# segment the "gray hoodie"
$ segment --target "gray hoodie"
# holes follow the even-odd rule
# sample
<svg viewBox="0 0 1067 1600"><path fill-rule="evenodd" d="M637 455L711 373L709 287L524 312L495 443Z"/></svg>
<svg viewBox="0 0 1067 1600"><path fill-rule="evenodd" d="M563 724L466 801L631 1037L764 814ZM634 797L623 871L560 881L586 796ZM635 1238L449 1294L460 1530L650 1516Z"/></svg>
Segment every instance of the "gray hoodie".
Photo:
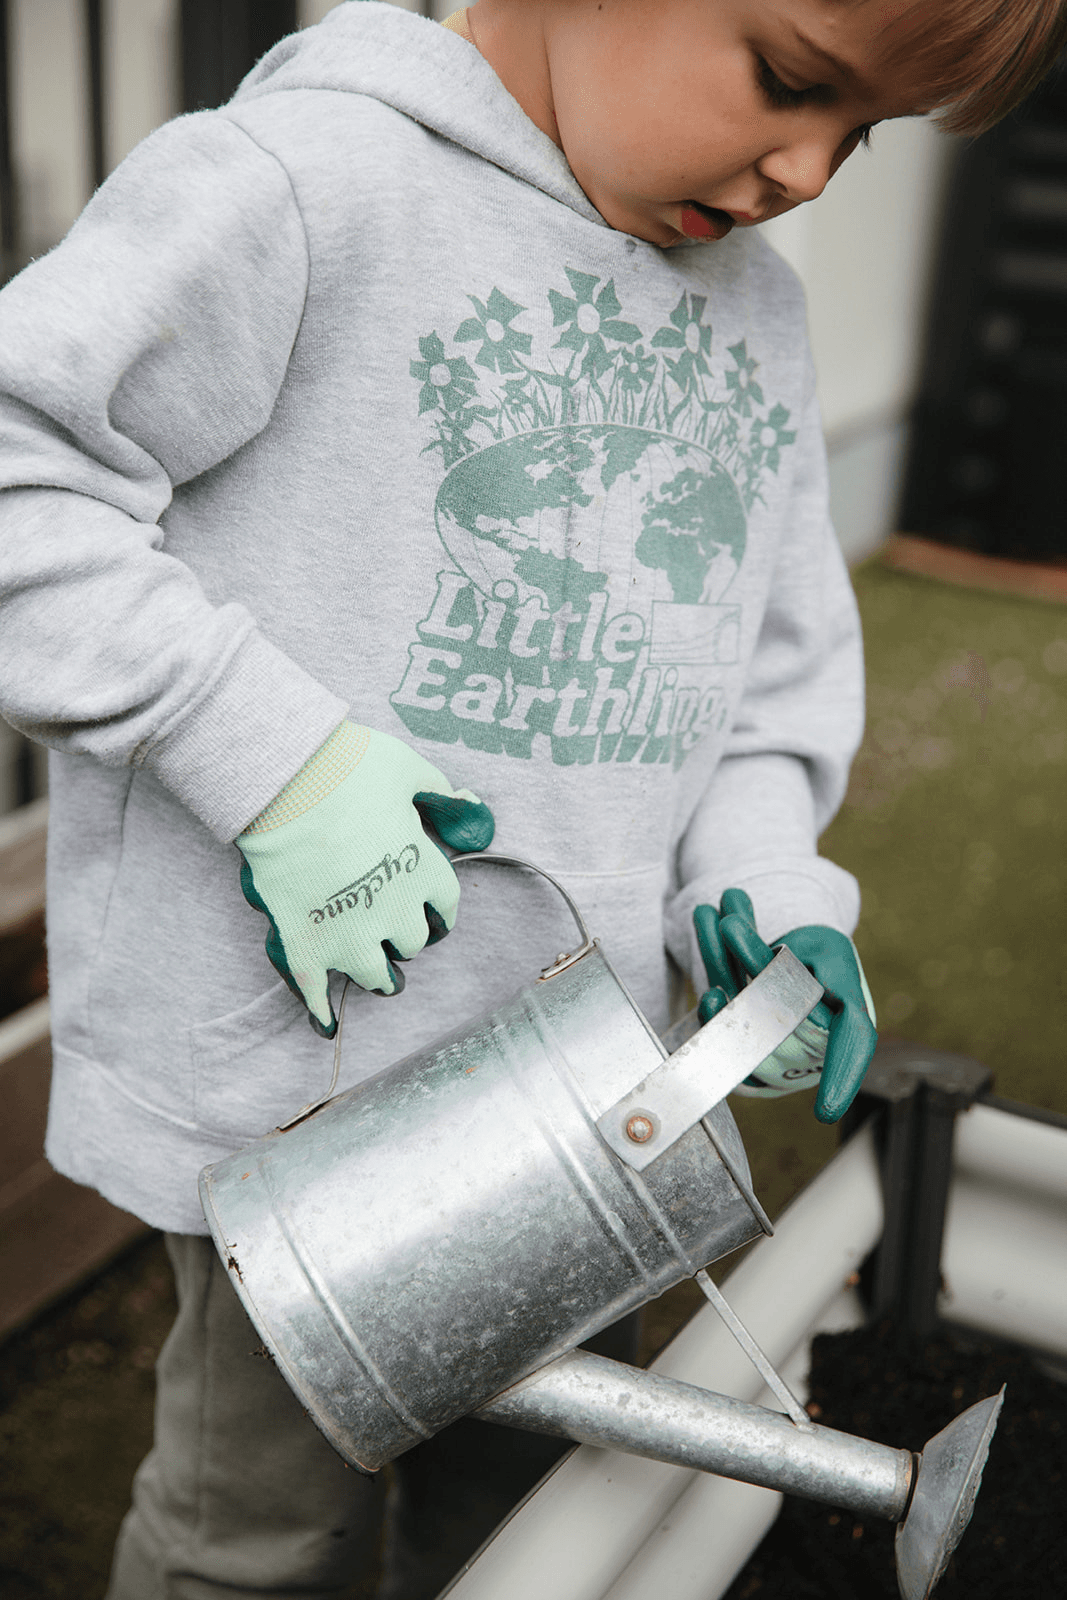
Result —
<svg viewBox="0 0 1067 1600"><path fill-rule="evenodd" d="M798 283L755 231L667 251L610 229L585 198L561 153L529 120L468 42L387 4L348 4L270 53L223 110L180 118L145 141L104 185L65 241L0 294L0 710L53 751L48 913L56 1062L47 1152L58 1169L167 1230L204 1231L195 1191L198 1168L293 1113L328 1083L332 1053L265 958L263 918L242 899L234 839L346 716L404 738L495 811L498 850L531 859L563 880L654 1026L666 1025L680 969L701 982L690 911L734 883L751 892L766 937L810 921L852 930L859 906L853 878L817 855L816 838L839 804L863 717L861 651L853 598L827 516L825 464ZM347 1009L342 1083L357 1082L519 987L568 944L568 914L548 886L511 869L466 866L458 929L415 960L399 998L354 994Z"/></svg>

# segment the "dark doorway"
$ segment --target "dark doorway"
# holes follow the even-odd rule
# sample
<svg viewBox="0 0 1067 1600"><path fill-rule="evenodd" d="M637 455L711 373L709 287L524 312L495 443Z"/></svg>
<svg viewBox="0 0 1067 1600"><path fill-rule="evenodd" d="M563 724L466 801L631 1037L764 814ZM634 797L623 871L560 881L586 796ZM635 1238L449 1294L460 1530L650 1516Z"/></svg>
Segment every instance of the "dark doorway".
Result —
<svg viewBox="0 0 1067 1600"><path fill-rule="evenodd" d="M297 27L297 0L180 0L182 108L188 111L215 107L229 99L244 76L267 50Z"/></svg>
<svg viewBox="0 0 1067 1600"><path fill-rule="evenodd" d="M942 238L900 523L901 530L981 554L1049 563L1067 562L1067 180L1067 68L1063 60L1036 93L998 127L964 147L955 170L942 225Z"/></svg>

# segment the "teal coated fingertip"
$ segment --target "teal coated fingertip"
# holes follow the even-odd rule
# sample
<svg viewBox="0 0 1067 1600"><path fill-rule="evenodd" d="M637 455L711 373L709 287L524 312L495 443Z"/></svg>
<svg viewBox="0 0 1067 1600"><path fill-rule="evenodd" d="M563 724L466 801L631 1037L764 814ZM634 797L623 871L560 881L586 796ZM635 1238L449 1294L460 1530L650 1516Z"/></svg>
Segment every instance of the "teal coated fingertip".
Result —
<svg viewBox="0 0 1067 1600"><path fill-rule="evenodd" d="M861 1088L877 1044L877 1032L866 1013L850 1007L833 1018L826 1055L814 1109L817 1120L830 1124L837 1122L847 1112Z"/></svg>
<svg viewBox="0 0 1067 1600"><path fill-rule="evenodd" d="M313 1032L318 1036L331 1041L336 1035L338 1023L331 1010L331 1024L327 1026L312 1012L308 1011L308 1022Z"/></svg>
<svg viewBox="0 0 1067 1600"><path fill-rule="evenodd" d="M712 987L718 987L732 998L740 991L720 934L720 920L718 910L710 905L698 905L693 912L694 928L708 983Z"/></svg>
<svg viewBox="0 0 1067 1600"><path fill-rule="evenodd" d="M753 923L740 913L734 912L723 916L720 925L721 936L726 947L738 960L751 977L757 976L773 959L773 951L759 935Z"/></svg>
<svg viewBox="0 0 1067 1600"><path fill-rule="evenodd" d="M729 1004L729 998L721 987L712 987L707 990L700 999L698 1006L699 1021L703 1024L709 1021Z"/></svg>
<svg viewBox="0 0 1067 1600"><path fill-rule="evenodd" d="M472 853L487 849L492 842L495 832L495 820L489 807L482 802L471 801L455 796L447 796L428 791L420 791L413 796L413 803L424 813L441 840L451 848L461 853Z"/></svg>
<svg viewBox="0 0 1067 1600"><path fill-rule="evenodd" d="M734 887L724 890L720 904L720 915L724 917L734 914L743 916L755 926L755 917L753 904L747 892L739 888Z"/></svg>

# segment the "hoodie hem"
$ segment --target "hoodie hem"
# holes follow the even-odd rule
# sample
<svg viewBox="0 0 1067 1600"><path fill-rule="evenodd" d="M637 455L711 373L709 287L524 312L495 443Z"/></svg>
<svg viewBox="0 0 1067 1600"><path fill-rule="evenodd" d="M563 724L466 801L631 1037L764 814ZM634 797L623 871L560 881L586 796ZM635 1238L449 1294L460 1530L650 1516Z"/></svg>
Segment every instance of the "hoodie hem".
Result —
<svg viewBox="0 0 1067 1600"><path fill-rule="evenodd" d="M214 1136L188 1122L179 1121L123 1093L100 1064L54 1044L51 1100L45 1154L52 1166L66 1178L97 1190L106 1200L161 1231L205 1235L209 1232L198 1199L199 1171L239 1149L243 1141ZM122 1141L111 1141L107 1130L122 1127Z"/></svg>

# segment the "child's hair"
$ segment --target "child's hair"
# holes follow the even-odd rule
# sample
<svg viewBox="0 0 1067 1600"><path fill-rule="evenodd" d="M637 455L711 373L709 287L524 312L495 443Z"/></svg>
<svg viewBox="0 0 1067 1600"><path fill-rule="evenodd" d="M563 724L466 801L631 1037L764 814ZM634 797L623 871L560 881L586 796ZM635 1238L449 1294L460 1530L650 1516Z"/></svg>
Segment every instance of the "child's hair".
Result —
<svg viewBox="0 0 1067 1600"><path fill-rule="evenodd" d="M988 129L1018 105L1048 71L1067 43L1067 0L911 0L885 29L888 60L906 62L915 69L917 83L930 105L943 108L937 120L948 131L974 136Z"/></svg>

